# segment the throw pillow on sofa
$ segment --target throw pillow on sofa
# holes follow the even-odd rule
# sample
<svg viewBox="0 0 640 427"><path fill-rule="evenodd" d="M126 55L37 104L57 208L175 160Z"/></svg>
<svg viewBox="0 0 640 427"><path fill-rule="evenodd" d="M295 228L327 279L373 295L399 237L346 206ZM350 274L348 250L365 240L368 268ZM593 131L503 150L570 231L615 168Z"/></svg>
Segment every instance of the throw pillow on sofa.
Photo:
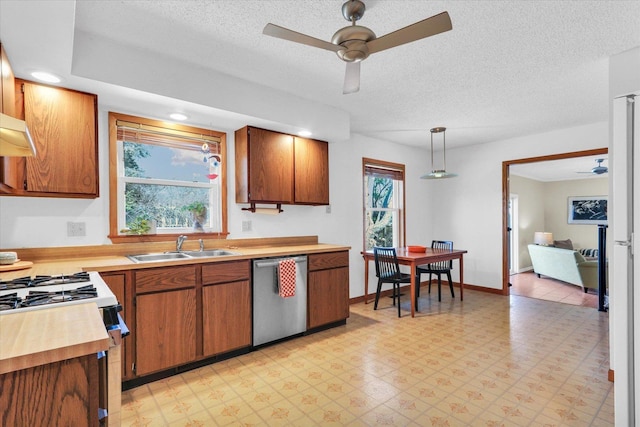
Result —
<svg viewBox="0 0 640 427"><path fill-rule="evenodd" d="M554 240L554 246L558 248L565 249L573 250L573 245L571 239L568 239L564 240Z"/></svg>
<svg viewBox="0 0 640 427"><path fill-rule="evenodd" d="M598 256L598 249L579 249L578 251L586 258L597 258Z"/></svg>

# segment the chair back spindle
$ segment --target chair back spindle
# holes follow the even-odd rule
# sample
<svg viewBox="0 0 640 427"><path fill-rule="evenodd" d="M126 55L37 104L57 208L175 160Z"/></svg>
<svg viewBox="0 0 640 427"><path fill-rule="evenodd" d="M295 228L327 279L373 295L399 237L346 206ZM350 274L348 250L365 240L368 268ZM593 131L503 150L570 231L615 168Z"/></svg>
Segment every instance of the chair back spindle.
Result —
<svg viewBox="0 0 640 427"><path fill-rule="evenodd" d="M453 260L446 261L441 261L429 264L431 270L451 270L453 267ZM433 240L431 245L432 249L440 249L452 251L453 249L453 242L449 241Z"/></svg>
<svg viewBox="0 0 640 427"><path fill-rule="evenodd" d="M384 279L392 279L400 276L399 266L396 253L395 248L379 247L373 247L376 270L376 277Z"/></svg>

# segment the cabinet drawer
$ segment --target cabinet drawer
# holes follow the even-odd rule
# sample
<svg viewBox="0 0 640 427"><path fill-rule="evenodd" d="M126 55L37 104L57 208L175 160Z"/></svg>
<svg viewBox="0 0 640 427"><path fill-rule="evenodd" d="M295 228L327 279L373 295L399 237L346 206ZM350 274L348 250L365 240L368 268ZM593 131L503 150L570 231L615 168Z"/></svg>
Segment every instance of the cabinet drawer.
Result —
<svg viewBox="0 0 640 427"><path fill-rule="evenodd" d="M250 273L249 261L221 262L202 265L202 283L206 285L211 284L231 282L245 280L249 280Z"/></svg>
<svg viewBox="0 0 640 427"><path fill-rule="evenodd" d="M342 267L347 267L349 264L349 256L348 251L342 251L340 252L336 252L317 254L313 254L309 255L308 260L308 267L309 271L314 271L333 268Z"/></svg>
<svg viewBox="0 0 640 427"><path fill-rule="evenodd" d="M150 269L135 272L135 286L137 294L170 290L184 288L195 287L196 281L196 274L194 266L178 266L177 267Z"/></svg>

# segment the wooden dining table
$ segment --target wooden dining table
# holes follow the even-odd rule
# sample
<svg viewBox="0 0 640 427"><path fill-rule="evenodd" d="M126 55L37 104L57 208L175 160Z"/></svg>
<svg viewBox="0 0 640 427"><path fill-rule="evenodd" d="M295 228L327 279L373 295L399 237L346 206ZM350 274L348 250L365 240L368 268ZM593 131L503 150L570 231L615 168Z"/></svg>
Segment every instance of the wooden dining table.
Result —
<svg viewBox="0 0 640 427"><path fill-rule="evenodd" d="M411 282L410 286L411 300L411 316L415 318L416 304L416 292L418 284L416 281L416 266L442 261L454 260L458 259L459 265L460 297L461 301L463 300L464 283L463 272L463 256L468 250L455 249L451 250L445 249L437 249L427 248L425 252L409 252L406 247L395 248L399 265L409 265L411 269ZM364 258L365 266L364 299L366 305L368 302L368 297L369 261L374 261L374 255L373 250L361 252Z"/></svg>

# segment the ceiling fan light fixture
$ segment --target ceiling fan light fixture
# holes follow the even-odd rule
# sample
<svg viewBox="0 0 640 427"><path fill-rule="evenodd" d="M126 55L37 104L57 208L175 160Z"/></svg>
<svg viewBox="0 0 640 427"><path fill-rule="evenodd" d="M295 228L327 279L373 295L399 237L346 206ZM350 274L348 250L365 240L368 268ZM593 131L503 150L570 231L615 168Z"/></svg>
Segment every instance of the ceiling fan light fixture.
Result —
<svg viewBox="0 0 640 427"><path fill-rule="evenodd" d="M420 177L422 179L443 179L447 178L456 177L458 174L447 172L446 169L446 140L445 135L446 131L446 127L435 127L430 130L431 136L431 166L432 172L425 174ZM433 142L434 134L438 134L442 132L443 142L443 152L442 169L435 169L434 165Z"/></svg>

